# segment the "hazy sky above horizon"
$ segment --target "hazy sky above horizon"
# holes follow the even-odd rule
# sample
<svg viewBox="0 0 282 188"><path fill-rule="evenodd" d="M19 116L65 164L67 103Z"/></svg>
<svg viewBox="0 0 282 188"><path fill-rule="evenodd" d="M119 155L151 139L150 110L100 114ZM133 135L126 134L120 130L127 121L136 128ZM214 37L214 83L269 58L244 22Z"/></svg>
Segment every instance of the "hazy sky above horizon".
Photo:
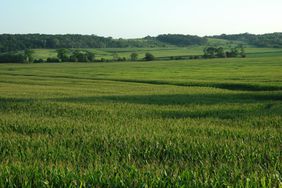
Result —
<svg viewBox="0 0 282 188"><path fill-rule="evenodd" d="M241 33L247 32L257 34L275 32L282 32L282 0L196 0L0 0L0 33L21 33L72 34L94 34L102 36L107 36L128 38L143 37L149 35L154 36L160 34L172 33L191 34L203 36L206 35Z"/></svg>

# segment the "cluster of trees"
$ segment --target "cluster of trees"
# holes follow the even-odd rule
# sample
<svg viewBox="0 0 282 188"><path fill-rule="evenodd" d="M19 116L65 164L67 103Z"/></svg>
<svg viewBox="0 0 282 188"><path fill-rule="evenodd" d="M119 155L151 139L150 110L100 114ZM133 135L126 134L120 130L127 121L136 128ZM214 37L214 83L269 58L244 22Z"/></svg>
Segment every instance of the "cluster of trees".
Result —
<svg viewBox="0 0 282 188"><path fill-rule="evenodd" d="M147 61L151 61L155 60L155 56L152 54L147 52L145 55L144 60Z"/></svg>
<svg viewBox="0 0 282 188"><path fill-rule="evenodd" d="M74 50L64 49L60 49L58 50L57 51L57 60L56 62L60 61L63 62L94 62L95 60L95 54L92 52L85 50ZM53 60L55 60L54 58ZM48 59L47 60L48 62ZM50 62L50 59L49 60Z"/></svg>
<svg viewBox="0 0 282 188"><path fill-rule="evenodd" d="M14 53L2 53L4 54L0 54L0 63L24 63L26 60L25 56L23 55L25 54L16 53L18 54Z"/></svg>
<svg viewBox="0 0 282 188"><path fill-rule="evenodd" d="M93 52L86 50L71 49L67 49L63 48L57 50L57 57L50 57L46 60L40 59L34 59L33 54L35 53L31 50L27 50L20 52L14 53L8 52L10 53L4 53L0 54L0 63L40 63L49 62L53 63L64 62L103 62L128 61L126 60L137 61L142 59L138 59L139 54L135 52L130 55L129 59L123 57L119 57L117 53L113 53L113 59L105 59L103 58L99 59L95 59L95 55ZM238 57L238 56L242 57L246 57L245 51L242 45L229 49L231 50L226 50L222 47L208 47L204 49L204 55L182 56L176 56L157 58L151 53L147 52L142 60L145 61L164 60L177 60L192 59L215 58L221 58Z"/></svg>
<svg viewBox="0 0 282 188"><path fill-rule="evenodd" d="M147 52L145 55L145 58L144 56L143 60L148 61L152 61L156 59L154 55L151 53ZM133 52L130 56L130 60L133 61L137 61L138 59L138 54L134 52L134 54Z"/></svg>
<svg viewBox="0 0 282 188"><path fill-rule="evenodd" d="M0 34L0 53L3 52L19 51L21 50L41 48L55 49L66 48L119 48L140 47L144 48L151 47L162 47L171 46L171 45L180 47L192 45L206 45L208 41L207 37L201 37L189 35L172 34L160 35L156 37L146 36L148 37L137 39L114 39L110 37L102 37L94 35L73 35L69 34L65 35L55 35L33 34ZM276 33L260 35L257 35L245 33L246 34L213 36L210 38L216 38L229 40L234 41L241 41L255 46L262 47L282 47L282 33Z"/></svg>
<svg viewBox="0 0 282 188"><path fill-rule="evenodd" d="M57 57L48 57L46 61L42 59L36 59L31 62L37 63L41 63L48 62L52 63L63 62L94 62L95 60L95 54L92 52L85 50L78 50L62 49L58 49L57 52Z"/></svg>
<svg viewBox="0 0 282 188"><path fill-rule="evenodd" d="M226 40L239 41L252 45L259 47L269 47L278 48L282 48L282 33L275 33L267 34L257 35L246 33L242 34L228 35L225 34L217 36L213 36L213 38L225 39Z"/></svg>
<svg viewBox="0 0 282 188"><path fill-rule="evenodd" d="M16 52L18 53L12 52L4 53L0 54L0 63L32 63L34 61L33 57L33 53L35 53L31 50L26 50L23 52Z"/></svg>
<svg viewBox="0 0 282 188"><path fill-rule="evenodd" d="M222 47L208 47L204 49L204 58L224 58L237 57L239 56L245 58L246 56L245 50L243 46L241 44L240 46L234 47L227 51Z"/></svg>
<svg viewBox="0 0 282 188"><path fill-rule="evenodd" d="M69 34L65 35L56 35L34 34L0 34L0 52L7 52L23 50L28 49L34 49L38 48L45 49L76 48L115 48L138 47L146 48L149 47L164 47L170 45L180 46L184 46L200 44L206 44L207 39L195 36L185 35L160 35L156 37L152 37L148 36L144 38L138 39L114 39L110 37L102 37L94 35L73 35Z"/></svg>
<svg viewBox="0 0 282 188"><path fill-rule="evenodd" d="M22 52L12 52L4 53L0 54L0 63L33 63L54 62L94 62L95 60L95 54L92 52L85 50L74 50L64 49L61 49L57 50L57 57L48 57L46 61L42 59L34 59L34 55L33 57L34 51L32 50L26 50Z"/></svg>
<svg viewBox="0 0 282 188"><path fill-rule="evenodd" d="M0 52L5 52L23 50L28 49L45 48L49 49L72 48L120 48L128 46L128 40L116 40L109 37L107 38L94 35L55 35L33 34L14 34L16 35L8 34L2 34L0 37Z"/></svg>
<svg viewBox="0 0 282 188"><path fill-rule="evenodd" d="M146 56L142 59L145 61L152 61L156 59L154 55L151 53L148 52L144 55ZM133 61L138 61L138 57L139 57L138 53L134 52L130 54L130 60ZM118 57L117 53L116 55L115 53L113 56L113 61L126 61L128 60L124 57Z"/></svg>
<svg viewBox="0 0 282 188"><path fill-rule="evenodd" d="M131 61L137 61L138 59L138 54L134 52L135 53L131 53L130 57Z"/></svg>
<svg viewBox="0 0 282 188"><path fill-rule="evenodd" d="M160 35L156 37L157 40L163 42L163 43L167 43L169 44L184 47L182 46L197 45L202 45L207 44L208 41L207 38L200 37L196 36L188 35L172 34L168 34L166 35Z"/></svg>
<svg viewBox="0 0 282 188"><path fill-rule="evenodd" d="M16 53L12 52L4 53L0 54L0 63L42 63L47 62L51 63L68 62L106 62L125 61L129 60L134 61L139 61L138 57L139 55L135 52L130 55L129 59L128 59L124 57L119 57L117 53L113 53L113 58L112 60L108 59L100 58L102 59L95 59L95 54L92 52L85 50L78 50L68 49L62 48L64 49L58 49L57 52L57 57L50 57L46 59L48 60L39 59L35 59L33 55L34 51L30 50L26 50L22 52L18 52ZM150 53L146 53L144 58L142 59L145 61L152 61L156 59L154 55Z"/></svg>

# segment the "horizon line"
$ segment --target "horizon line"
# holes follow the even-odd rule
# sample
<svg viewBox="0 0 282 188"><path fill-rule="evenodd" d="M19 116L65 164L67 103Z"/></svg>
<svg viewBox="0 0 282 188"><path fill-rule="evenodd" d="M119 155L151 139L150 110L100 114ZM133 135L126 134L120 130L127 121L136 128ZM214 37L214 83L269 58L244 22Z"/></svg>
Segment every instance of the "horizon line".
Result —
<svg viewBox="0 0 282 188"><path fill-rule="evenodd" d="M186 35L202 37L202 38L207 37L211 37L225 35L238 35L242 34L259 35L264 35L269 34L282 33L281 31L274 31L276 32L258 33L251 33L247 32L237 33L225 33L209 35L202 35L192 34L174 33L161 33L157 35L148 35L141 37L128 37L130 38L124 37L118 37L106 36L95 34L91 34L73 33L35 33L0 33L0 35L54 35L52 36L59 35L73 35L90 36L94 36L107 38L118 39L129 39L127 40L134 39L142 39L148 37L156 37L160 35L170 35L168 34L175 35Z"/></svg>

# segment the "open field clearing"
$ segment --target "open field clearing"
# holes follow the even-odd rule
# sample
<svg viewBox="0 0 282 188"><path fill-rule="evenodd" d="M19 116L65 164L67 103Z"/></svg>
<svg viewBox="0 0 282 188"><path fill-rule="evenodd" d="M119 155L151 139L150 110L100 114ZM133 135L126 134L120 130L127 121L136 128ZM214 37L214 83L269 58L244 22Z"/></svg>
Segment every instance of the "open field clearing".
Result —
<svg viewBox="0 0 282 188"><path fill-rule="evenodd" d="M155 62L96 63L26 64L0 64L0 187L171 187L281 187L282 177L281 149L282 143L282 57L278 50L261 49L257 56L255 50L249 50L254 54L247 58ZM268 57L267 52L277 54ZM163 55L160 50L159 55Z"/></svg>
<svg viewBox="0 0 282 188"><path fill-rule="evenodd" d="M108 60L112 60L114 53L120 57L124 57L129 59L132 52L137 52L139 60L144 58L146 52L152 53L155 57L159 58L166 57L175 57L182 56L182 57L194 55L203 55L203 51L206 46L196 46L192 47L186 47L181 48L177 47L157 48L115 48L87 49L92 52L96 54L96 59L104 58ZM246 49L247 57L273 57L277 56L278 57L282 55L282 50L278 48L263 48L247 47ZM34 57L37 59L41 58L45 60L49 57L57 57L56 49L35 49ZM227 48L233 45L228 45L226 44L222 46Z"/></svg>

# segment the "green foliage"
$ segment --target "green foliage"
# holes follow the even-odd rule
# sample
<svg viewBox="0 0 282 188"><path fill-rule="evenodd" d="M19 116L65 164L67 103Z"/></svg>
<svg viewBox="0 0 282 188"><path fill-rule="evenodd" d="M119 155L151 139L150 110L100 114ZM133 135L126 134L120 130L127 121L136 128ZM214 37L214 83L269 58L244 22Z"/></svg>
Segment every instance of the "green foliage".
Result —
<svg viewBox="0 0 282 188"><path fill-rule="evenodd" d="M162 60L178 60L178 58L185 59L194 58L199 58L202 56L205 46L196 46L198 47L192 46L194 47L177 48L179 47L161 48L119 48L89 49L86 50L95 53L95 61L100 61L102 57L106 61L112 61L113 57L113 53L118 53L119 56L124 57L129 57L129 60L132 52L138 53L139 57L143 57L137 59L141 59L145 56L146 51L152 53L157 59ZM247 47L244 48L246 56L251 57L264 57L281 56L282 50L274 48L253 48ZM56 57L57 55L56 50L50 49L34 49L35 52L34 57L36 59L42 59L46 60L49 57ZM233 44L233 46L225 45L218 45L214 42L212 46L220 47L221 46L228 50L232 47L238 46L238 44Z"/></svg>
<svg viewBox="0 0 282 188"><path fill-rule="evenodd" d="M64 49L61 49L57 50L57 56L60 61L65 62L94 62L95 60L95 54L92 52L85 50L81 50L75 49L77 50Z"/></svg>
<svg viewBox="0 0 282 188"><path fill-rule="evenodd" d="M222 58L226 57L226 54L223 47L218 47L220 48L217 48L216 52L216 56L220 58Z"/></svg>
<svg viewBox="0 0 282 188"><path fill-rule="evenodd" d="M28 49L24 51L25 61L27 63L33 63L34 59L33 57L34 51L30 49Z"/></svg>
<svg viewBox="0 0 282 188"><path fill-rule="evenodd" d="M47 62L52 63L57 63L62 61L58 58L56 58L52 57L54 58L50 57L52 58L47 58Z"/></svg>
<svg viewBox="0 0 282 188"><path fill-rule="evenodd" d="M267 47L282 48L282 33L275 33L267 34L257 35L246 33L243 34L227 35L224 34L219 36L213 36L213 38L223 39L235 41L239 41L243 42L259 47Z"/></svg>
<svg viewBox="0 0 282 188"><path fill-rule="evenodd" d="M209 59L205 60L157 62L90 64L85 63L47 64L0 64L0 187L277 187L281 186L282 104L282 65L281 55L274 57L220 59Z"/></svg>
<svg viewBox="0 0 282 188"><path fill-rule="evenodd" d="M101 37L93 35L52 35L30 34L17 35L7 34L0 34L0 53L3 52L20 51L28 49L52 49L75 48L134 48L179 47L185 47L199 45L213 45L219 43L221 47L224 44L234 44L243 43L259 47L267 47L282 48L282 33L276 33L260 35L247 34L213 36L208 38L188 35L174 34L160 35L156 37L146 36L148 37L137 39L117 39Z"/></svg>
<svg viewBox="0 0 282 188"><path fill-rule="evenodd" d="M147 61L151 61L155 60L155 59L154 55L148 52L145 54L144 60Z"/></svg>
<svg viewBox="0 0 282 188"><path fill-rule="evenodd" d="M156 37L156 39L162 42L178 46L182 46L197 45L203 45L207 43L207 39L206 38L202 38L197 36L185 35L173 34L170 34L166 35L160 35Z"/></svg>
<svg viewBox="0 0 282 188"><path fill-rule="evenodd" d="M240 52L239 53L242 58L245 58L246 56L246 54L245 49L243 45L240 45L239 48Z"/></svg>
<svg viewBox="0 0 282 188"><path fill-rule="evenodd" d="M0 34L0 52L6 52L23 50L28 49L51 49L74 48L117 48L136 47L140 48L141 47L163 47L167 45L158 41L154 38L132 39L118 39L118 40L110 38L101 37L93 35L69 35L71 34L63 35L54 35L32 34L14 34L16 35L8 34Z"/></svg>
<svg viewBox="0 0 282 188"><path fill-rule="evenodd" d="M41 59L36 59L32 62L37 63L44 63L45 61L44 60L40 58Z"/></svg>
<svg viewBox="0 0 282 188"><path fill-rule="evenodd" d="M94 53L89 51L85 51L86 56L88 61L90 62L94 62L95 60L95 54Z"/></svg>
<svg viewBox="0 0 282 188"><path fill-rule="evenodd" d="M113 61L117 61L119 59L119 55L115 52L114 54L113 52Z"/></svg>
<svg viewBox="0 0 282 188"><path fill-rule="evenodd" d="M240 45L240 46L233 47L229 50L231 51L225 51L223 47L208 47L204 49L204 58L216 58L233 57L237 57L239 56L245 58L246 56L245 50L243 46L244 45Z"/></svg>
<svg viewBox="0 0 282 188"><path fill-rule="evenodd" d="M25 58L24 54L18 53L13 53L9 52L11 53L6 53L0 54L0 63L22 63L26 62L26 56Z"/></svg>
<svg viewBox="0 0 282 188"><path fill-rule="evenodd" d="M76 51L73 51L71 56L73 60L74 58L76 63L76 61L79 62L87 62L89 61L88 58L87 54L85 52L78 50L74 50Z"/></svg>
<svg viewBox="0 0 282 188"><path fill-rule="evenodd" d="M231 51L227 51L226 53L226 57L237 57L239 55L239 51L237 47L233 48L231 48Z"/></svg>
<svg viewBox="0 0 282 188"><path fill-rule="evenodd" d="M137 61L138 59L138 53L134 53L136 52L132 53L131 53L130 57L131 61Z"/></svg>
<svg viewBox="0 0 282 188"><path fill-rule="evenodd" d="M57 58L61 60L63 62L68 62L70 60L69 51L70 50L64 49L58 49L57 52Z"/></svg>
<svg viewBox="0 0 282 188"><path fill-rule="evenodd" d="M23 52L14 52L4 53L0 54L0 63L32 63L34 60L34 56L33 58L34 51L29 49L30 50L26 50Z"/></svg>
<svg viewBox="0 0 282 188"><path fill-rule="evenodd" d="M213 58L217 57L217 54L218 48L212 47L208 47L204 49L204 56L208 58Z"/></svg>

